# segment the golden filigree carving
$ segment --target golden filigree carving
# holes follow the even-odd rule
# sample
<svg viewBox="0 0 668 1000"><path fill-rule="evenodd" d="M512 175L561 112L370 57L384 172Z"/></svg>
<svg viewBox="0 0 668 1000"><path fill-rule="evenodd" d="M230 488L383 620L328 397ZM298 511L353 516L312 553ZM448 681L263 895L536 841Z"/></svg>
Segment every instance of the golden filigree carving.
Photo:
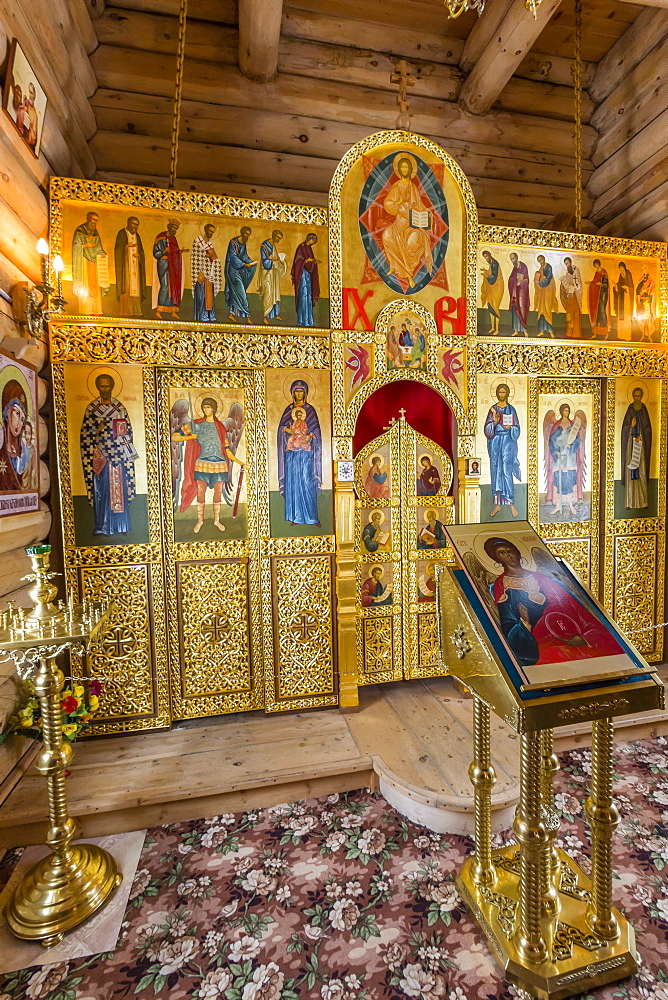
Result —
<svg viewBox="0 0 668 1000"><path fill-rule="evenodd" d="M392 672L393 656L393 618L387 614L381 617L365 619L363 625L363 643L364 653L362 661L363 667L363 673L376 675L380 673Z"/></svg>
<svg viewBox="0 0 668 1000"><path fill-rule="evenodd" d="M332 561L330 555L302 557L277 557L273 559L275 594L274 607L276 700L332 695L334 691L334 638L331 592Z"/></svg>
<svg viewBox="0 0 668 1000"><path fill-rule="evenodd" d="M91 645L86 661L86 670L90 678L102 678L101 710L92 730L94 734L123 731L129 728L152 728L168 724L168 707L167 678L160 573L155 574L147 565L103 567L81 567L78 571L81 595L90 599L114 602L111 621L100 642ZM149 610L153 604L153 624ZM151 599L153 593L157 597L154 605Z"/></svg>
<svg viewBox="0 0 668 1000"><path fill-rule="evenodd" d="M668 352L660 345L639 345L627 346L595 344L580 342L574 344L537 341L533 339L490 340L486 339L477 339L469 357L469 368L479 373L496 374L500 372L538 376L615 377L629 375L668 379Z"/></svg>
<svg viewBox="0 0 668 1000"><path fill-rule="evenodd" d="M191 699L238 692L250 693L253 683L249 636L247 568L243 562L226 561L216 562L180 563L177 568L178 605L182 657L181 688L183 702Z"/></svg>
<svg viewBox="0 0 668 1000"><path fill-rule="evenodd" d="M55 362L124 363L157 366L248 368L294 367L299 368L328 368L330 364L329 338L322 334L306 333L300 328L287 328L278 334L261 330L238 332L236 328L181 324L177 326L153 321L125 325L117 321L115 326L105 324L87 325L80 322L51 322L51 355Z"/></svg>
<svg viewBox="0 0 668 1000"><path fill-rule="evenodd" d="M647 656L655 652L656 629L652 628L655 623L655 589L657 570L657 539L655 535L616 536L615 541L615 567L613 605L613 617L642 654Z"/></svg>
<svg viewBox="0 0 668 1000"><path fill-rule="evenodd" d="M309 536L276 538L260 538L260 553L262 557L296 555L321 554L330 554L335 552L335 535L313 535Z"/></svg>
<svg viewBox="0 0 668 1000"><path fill-rule="evenodd" d="M554 555L567 561L583 584L589 588L591 583L590 546L590 539L588 538L550 539L546 542L550 550Z"/></svg>

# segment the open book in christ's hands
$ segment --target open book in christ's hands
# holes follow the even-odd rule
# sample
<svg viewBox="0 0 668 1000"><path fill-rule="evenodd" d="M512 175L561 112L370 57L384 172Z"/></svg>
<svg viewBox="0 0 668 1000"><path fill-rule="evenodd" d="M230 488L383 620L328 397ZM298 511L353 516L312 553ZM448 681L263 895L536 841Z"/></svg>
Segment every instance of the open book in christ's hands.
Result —
<svg viewBox="0 0 668 1000"><path fill-rule="evenodd" d="M409 221L411 228L426 230L431 230L432 226L432 213L428 210L419 211L411 209L409 212Z"/></svg>

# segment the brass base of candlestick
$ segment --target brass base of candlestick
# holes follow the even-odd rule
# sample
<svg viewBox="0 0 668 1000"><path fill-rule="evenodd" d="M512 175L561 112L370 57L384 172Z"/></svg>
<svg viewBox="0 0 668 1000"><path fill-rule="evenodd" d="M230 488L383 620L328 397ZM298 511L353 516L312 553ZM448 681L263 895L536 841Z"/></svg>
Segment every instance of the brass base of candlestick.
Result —
<svg viewBox="0 0 668 1000"><path fill-rule="evenodd" d="M60 942L64 934L88 918L99 909L122 880L114 858L106 851L96 845L83 844L67 847L63 857L51 854L37 862L25 875L15 890L7 909L7 922L12 932L21 939L39 941L47 948Z"/></svg>
<svg viewBox="0 0 668 1000"><path fill-rule="evenodd" d="M612 908L619 927L619 935L615 941L604 941L596 938L587 924L586 917L592 882L566 853L558 849L560 868L556 876L559 901L559 914L541 917L541 936L546 944L548 958L535 965L522 959L516 945L520 894L519 879L520 859L518 847L513 845L491 854L497 877L492 885L479 885L474 878L475 856L468 857L456 882L457 887L507 980L540 1000L558 1000L586 992L634 974L637 970L634 930L618 910Z"/></svg>

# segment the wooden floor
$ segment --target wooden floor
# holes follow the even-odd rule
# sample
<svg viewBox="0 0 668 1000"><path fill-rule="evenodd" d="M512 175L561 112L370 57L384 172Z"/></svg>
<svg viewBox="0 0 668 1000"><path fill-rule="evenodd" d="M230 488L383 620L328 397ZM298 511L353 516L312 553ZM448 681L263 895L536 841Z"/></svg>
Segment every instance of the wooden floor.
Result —
<svg viewBox="0 0 668 1000"><path fill-rule="evenodd" d="M455 833L472 810L472 794L467 772L471 757L472 702L458 693L449 677L361 688L359 711L345 714L336 709L271 716L258 712L185 722L170 731L84 741L77 745L71 777L67 780L68 802L80 836L96 836L275 804L291 800L366 787L380 788L391 802L416 821L448 827ZM0 847L43 842L47 804L44 779L31 767L0 805ZM518 737L502 721L492 718L493 762L498 776L492 799L495 810L507 810L518 801ZM633 720L633 737L668 731L668 717ZM559 746L565 749L586 739L587 726L559 730Z"/></svg>

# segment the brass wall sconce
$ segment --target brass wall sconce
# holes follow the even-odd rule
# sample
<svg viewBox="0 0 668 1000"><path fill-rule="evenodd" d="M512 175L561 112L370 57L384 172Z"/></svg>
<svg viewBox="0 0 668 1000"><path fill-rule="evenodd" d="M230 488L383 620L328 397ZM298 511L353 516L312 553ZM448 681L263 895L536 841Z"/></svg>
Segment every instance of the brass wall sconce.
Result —
<svg viewBox="0 0 668 1000"><path fill-rule="evenodd" d="M51 261L49 245L44 238L39 238L37 248L41 258L42 277L40 282L34 286L27 289L25 293L25 315L29 335L34 338L40 338L52 314L62 312L66 304L62 294L62 273L64 265L59 254ZM53 267L56 277L56 286L52 285L50 272Z"/></svg>

